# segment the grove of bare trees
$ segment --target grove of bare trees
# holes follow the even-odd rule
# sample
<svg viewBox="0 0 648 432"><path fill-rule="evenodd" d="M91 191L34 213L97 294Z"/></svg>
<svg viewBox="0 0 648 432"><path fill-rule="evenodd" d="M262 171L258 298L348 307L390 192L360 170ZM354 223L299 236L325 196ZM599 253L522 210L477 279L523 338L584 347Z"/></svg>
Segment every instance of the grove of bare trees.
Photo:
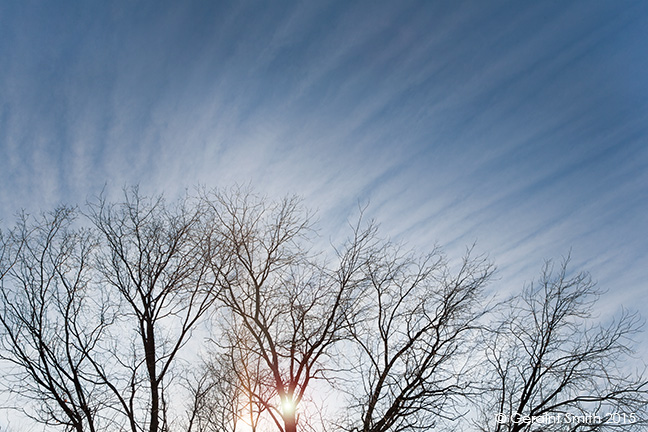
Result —
<svg viewBox="0 0 648 432"><path fill-rule="evenodd" d="M14 225L0 230L0 389L13 430L111 431L152 432L280 431L284 432L333 430L375 432L458 429L491 432L640 430L645 427L648 385L642 362L632 354L643 323L636 313L621 310L612 321L600 321L594 312L600 293L586 272L572 272L567 261L557 264L547 263L538 282L525 286L519 295L504 300L494 295L492 262L468 249L463 257L448 258L437 245L422 254L381 238L377 225L361 216L348 224L346 239L335 244L318 231L312 216L297 197L273 201L242 188L206 191L172 202L143 196L133 187L116 203L100 197L80 208L61 207L37 216L21 214Z"/></svg>

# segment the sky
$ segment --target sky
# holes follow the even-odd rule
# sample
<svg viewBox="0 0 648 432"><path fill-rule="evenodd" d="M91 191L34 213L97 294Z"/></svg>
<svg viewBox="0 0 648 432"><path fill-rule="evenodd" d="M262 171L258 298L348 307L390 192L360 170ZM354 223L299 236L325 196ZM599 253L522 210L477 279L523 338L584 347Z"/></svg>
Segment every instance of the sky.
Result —
<svg viewBox="0 0 648 432"><path fill-rule="evenodd" d="M200 184L209 188L245 184L272 198L297 193L318 214L323 235L335 237L362 205L380 223L383 234L423 251L438 242L454 258L474 242L499 268L491 289L510 293L538 276L544 259L558 259L571 253L574 270L588 270L606 291L605 305L611 309L648 304L648 2L638 1L342 1L316 2L180 1L6 1L0 2L0 217L3 228L11 225L18 210L37 213L61 204L82 204L103 190L115 195L122 187L137 184L147 193L176 197Z"/></svg>

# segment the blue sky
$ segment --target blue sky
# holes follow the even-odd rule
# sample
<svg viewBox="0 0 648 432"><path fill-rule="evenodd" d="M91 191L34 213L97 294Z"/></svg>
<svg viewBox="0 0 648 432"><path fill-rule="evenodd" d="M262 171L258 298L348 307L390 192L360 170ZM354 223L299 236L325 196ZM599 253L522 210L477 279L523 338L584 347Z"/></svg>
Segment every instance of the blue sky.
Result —
<svg viewBox="0 0 648 432"><path fill-rule="evenodd" d="M356 211L358 202L370 202L369 213L381 222L384 233L423 249L438 241L454 257L475 240L479 251L488 252L500 269L495 289L510 290L537 276L544 258L559 258L571 250L575 267L589 270L605 289L610 307L648 303L648 27L648 3L640 1L513 1L226 2L196 1L50 2L6 1L0 3L0 217L6 227L20 207L35 212L62 203L82 203L106 186L109 192L137 183L147 192L175 196L199 183L210 187L245 183L273 197L295 192L318 211L325 233L333 233Z"/></svg>

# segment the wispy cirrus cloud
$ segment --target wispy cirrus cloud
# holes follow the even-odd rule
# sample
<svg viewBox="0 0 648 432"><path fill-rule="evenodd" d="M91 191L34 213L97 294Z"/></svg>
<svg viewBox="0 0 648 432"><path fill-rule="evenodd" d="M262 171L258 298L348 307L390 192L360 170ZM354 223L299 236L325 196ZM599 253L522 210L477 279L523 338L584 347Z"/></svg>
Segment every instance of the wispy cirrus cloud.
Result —
<svg viewBox="0 0 648 432"><path fill-rule="evenodd" d="M0 140L1 216L5 221L21 206L34 211L62 202L81 202L107 185L110 192L136 182L152 194L163 191L172 196L199 183L211 186L247 183L270 195L302 194L309 205L320 209L321 220L336 230L357 210L357 202L371 202L368 212L382 222L385 233L424 249L439 240L453 256L474 241L499 264L502 281L517 286L535 275L543 258L558 257L572 249L576 265L588 268L621 298L645 299L647 245L640 234L648 225L646 123L648 117L645 50L647 9L641 2L570 4L502 2L343 2L323 4L188 3L154 2L100 4L0 5L1 95Z"/></svg>

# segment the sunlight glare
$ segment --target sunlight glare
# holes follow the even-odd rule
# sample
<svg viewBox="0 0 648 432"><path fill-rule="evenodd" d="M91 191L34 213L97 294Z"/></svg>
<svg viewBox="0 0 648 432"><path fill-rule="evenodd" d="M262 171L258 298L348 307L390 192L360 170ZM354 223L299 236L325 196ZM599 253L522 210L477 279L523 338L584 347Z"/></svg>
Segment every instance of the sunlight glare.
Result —
<svg viewBox="0 0 648 432"><path fill-rule="evenodd" d="M281 404L283 414L289 414L295 411L295 404L292 398L287 397L285 398L284 398Z"/></svg>

